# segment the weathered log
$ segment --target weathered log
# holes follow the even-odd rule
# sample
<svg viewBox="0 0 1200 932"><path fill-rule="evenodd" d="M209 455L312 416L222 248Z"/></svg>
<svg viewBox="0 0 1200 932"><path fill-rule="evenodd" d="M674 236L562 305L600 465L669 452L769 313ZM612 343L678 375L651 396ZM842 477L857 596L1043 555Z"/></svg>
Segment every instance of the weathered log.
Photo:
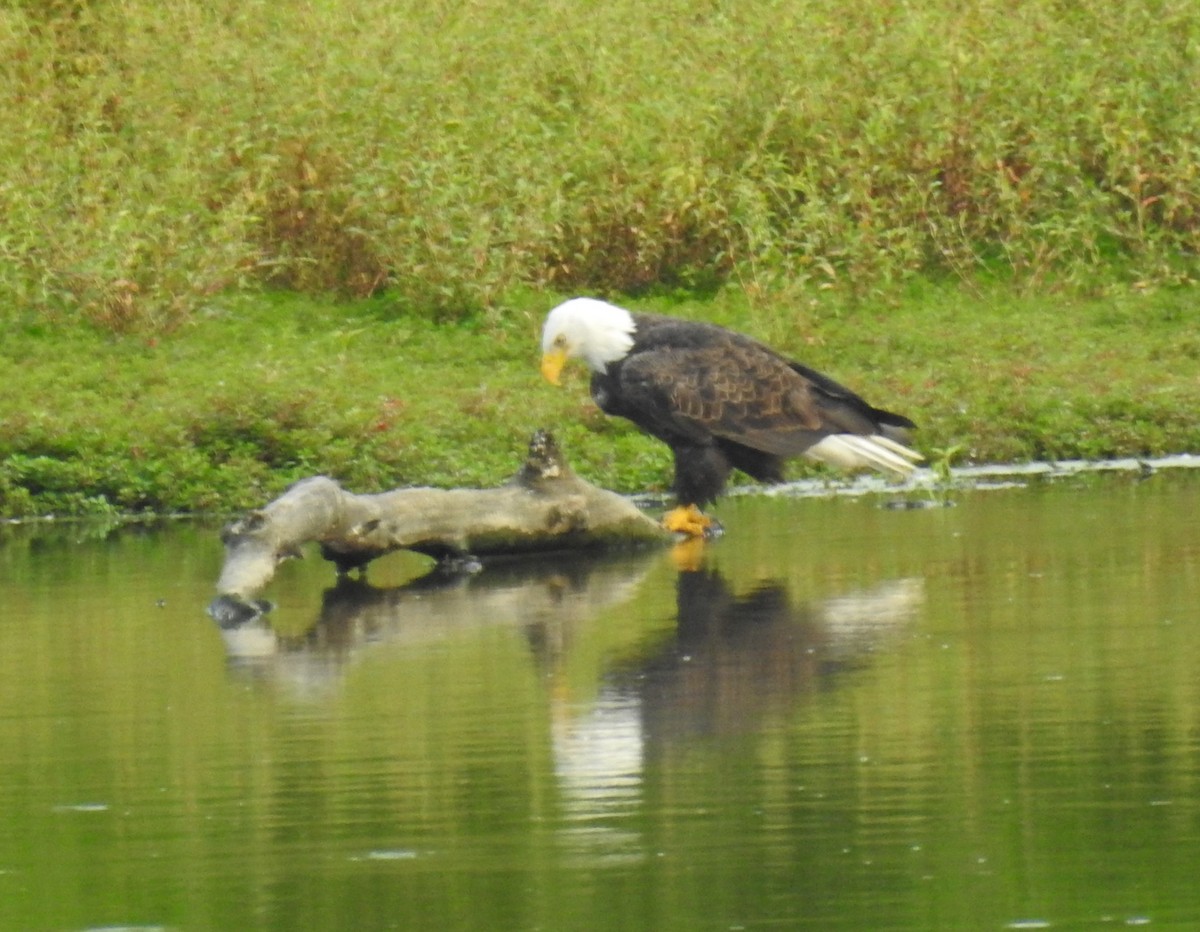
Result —
<svg viewBox="0 0 1200 932"><path fill-rule="evenodd" d="M246 603L271 580L280 561L296 555L305 542L319 542L322 555L335 564L340 576L394 550L407 549L443 560L460 560L584 548L610 548L672 539L670 535L626 498L586 482L572 472L549 432L539 431L532 437L525 465L507 485L492 489L405 488L377 494L353 494L328 477L317 476L298 481L273 502L230 523L221 532L227 555L217 584L218 597Z"/></svg>

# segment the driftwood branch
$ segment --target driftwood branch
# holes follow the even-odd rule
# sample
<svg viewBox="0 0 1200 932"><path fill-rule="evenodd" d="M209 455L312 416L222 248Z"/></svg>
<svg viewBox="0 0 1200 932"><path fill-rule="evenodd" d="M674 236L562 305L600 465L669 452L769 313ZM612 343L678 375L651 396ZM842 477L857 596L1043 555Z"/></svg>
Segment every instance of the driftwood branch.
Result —
<svg viewBox="0 0 1200 932"><path fill-rule="evenodd" d="M609 548L671 539L669 535L625 498L581 480L570 469L549 432L538 431L531 440L527 461L510 483L495 489L455 489L411 488L361 495L348 492L332 479L318 475L298 482L273 502L232 522L221 532L227 555L217 585L218 599L249 600L271 580L278 564L309 542L319 542L323 556L335 564L340 576L394 550L407 549L442 560L492 557L581 548Z"/></svg>

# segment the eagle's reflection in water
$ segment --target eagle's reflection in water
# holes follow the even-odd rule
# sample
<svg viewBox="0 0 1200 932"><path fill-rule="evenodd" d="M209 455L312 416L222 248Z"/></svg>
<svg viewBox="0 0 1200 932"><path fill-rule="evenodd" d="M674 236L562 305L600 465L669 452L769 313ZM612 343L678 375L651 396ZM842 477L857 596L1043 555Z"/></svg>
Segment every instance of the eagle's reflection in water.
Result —
<svg viewBox="0 0 1200 932"><path fill-rule="evenodd" d="M697 736L735 734L758 730L767 716L791 710L801 696L828 686L836 672L865 664L866 657L911 617L921 600L922 586L919 580L907 579L886 582L818 602L793 606L783 586L770 583L757 586L745 595L735 596L717 571L681 572L677 582L678 614L676 639L639 671L641 702L647 742L655 747Z"/></svg>
<svg viewBox="0 0 1200 932"><path fill-rule="evenodd" d="M670 641L641 663L611 672L596 699L584 708L558 708L553 717L555 764L563 802L563 835L571 855L591 862L619 862L646 856L637 827L646 768L656 758L695 741L754 733L767 727L772 717L787 718L806 695L830 687L839 672L863 666L869 655L910 622L922 603L923 582L910 578L888 581L809 604L791 605L785 587L768 582L739 597L716 570L681 571L677 580L677 625Z"/></svg>

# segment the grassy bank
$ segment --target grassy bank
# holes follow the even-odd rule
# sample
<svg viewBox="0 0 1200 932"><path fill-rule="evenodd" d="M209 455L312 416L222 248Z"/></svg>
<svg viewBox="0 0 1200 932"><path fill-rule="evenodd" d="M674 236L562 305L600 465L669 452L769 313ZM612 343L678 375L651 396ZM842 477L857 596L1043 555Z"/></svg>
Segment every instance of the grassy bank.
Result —
<svg viewBox="0 0 1200 932"><path fill-rule="evenodd" d="M1193 278L1200 231L1199 6L1189 0L1060 2L1053 0L849 4L827 0L777 0L771 3L485 0L465 4L395 0L230 0L173 6L169 17L151 0L16 0L0 8L0 313L8 321L87 319L118 331L165 332L187 323L216 294L245 284L357 296L386 293L399 313L443 321L497 314L516 287L635 293L655 285L775 290L782 284L831 285L864 295L919 275L974 277L981 269L1037 284L1048 278L1086 287L1097 264L1116 263L1130 281L1171 282Z"/></svg>
<svg viewBox="0 0 1200 932"><path fill-rule="evenodd" d="M0 346L0 515L103 514L119 511L230 511L263 503L300 476L324 472L363 492L411 484L493 485L511 476L535 427L553 427L578 471L594 481L625 491L662 488L671 475L666 449L596 412L587 396L585 373L575 368L563 390L551 389L536 373L541 318L556 297L529 292L512 298L498 319L435 325L376 299L342 303L286 295L213 298L189 323L168 334L115 336L99 329L32 324L8 329ZM1192 290L1170 289L1089 299L1018 296L1006 287L985 293L918 283L891 302L846 304L831 292L813 292L768 306L735 289L704 299L642 300L635 306L719 321L757 335L919 421L918 446L929 455L958 445L961 462L1158 454L1200 450L1200 346Z"/></svg>
<svg viewBox="0 0 1200 932"><path fill-rule="evenodd" d="M171 7L145 0L17 0L0 8L0 351L0 514L228 510L258 503L298 476L324 471L362 490L414 483L493 484L511 472L533 427L555 426L581 472L616 489L652 488L668 475L665 451L592 411L580 375L565 393L546 390L533 371L539 319L558 293L628 294L636 305L723 321L765 338L919 420L926 452L957 447L979 461L1197 450L1197 336L1190 290L1200 253L1200 6L1185 0L878 3L778 0L770 3L484 0L463 4L398 0L228 0Z"/></svg>

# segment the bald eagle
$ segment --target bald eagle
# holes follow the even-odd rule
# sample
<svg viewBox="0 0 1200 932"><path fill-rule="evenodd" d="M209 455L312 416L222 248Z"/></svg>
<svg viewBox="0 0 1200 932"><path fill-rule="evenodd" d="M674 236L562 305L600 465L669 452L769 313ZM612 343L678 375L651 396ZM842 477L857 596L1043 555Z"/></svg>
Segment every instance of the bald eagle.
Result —
<svg viewBox="0 0 1200 932"><path fill-rule="evenodd" d="M786 458L800 455L845 468L868 467L904 477L922 457L904 443L915 424L904 416L874 407L833 379L784 357L759 342L715 325L629 311L593 298L573 298L550 311L543 328L541 374L556 386L567 359L580 356L592 371L591 396L602 411L629 420L670 447L674 456L674 490L679 504L662 519L666 529L702 536L714 523L699 510L717 498L734 468L761 482L780 482Z"/></svg>

